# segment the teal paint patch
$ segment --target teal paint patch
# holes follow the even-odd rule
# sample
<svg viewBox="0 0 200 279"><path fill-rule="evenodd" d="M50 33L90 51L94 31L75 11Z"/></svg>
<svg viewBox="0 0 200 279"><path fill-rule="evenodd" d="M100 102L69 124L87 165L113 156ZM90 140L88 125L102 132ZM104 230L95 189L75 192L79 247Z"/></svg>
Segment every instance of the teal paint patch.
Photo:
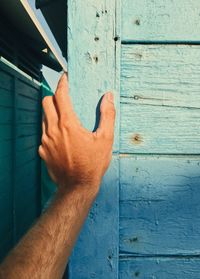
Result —
<svg viewBox="0 0 200 279"><path fill-rule="evenodd" d="M55 183L53 182L48 173L48 171L44 161L42 159L41 166L41 173L42 171L41 180L41 197L42 209L45 210L48 206L50 202L53 197L57 187ZM44 77L41 86L42 98L44 98L46 96L52 96L53 94L53 93L46 80L45 81Z"/></svg>

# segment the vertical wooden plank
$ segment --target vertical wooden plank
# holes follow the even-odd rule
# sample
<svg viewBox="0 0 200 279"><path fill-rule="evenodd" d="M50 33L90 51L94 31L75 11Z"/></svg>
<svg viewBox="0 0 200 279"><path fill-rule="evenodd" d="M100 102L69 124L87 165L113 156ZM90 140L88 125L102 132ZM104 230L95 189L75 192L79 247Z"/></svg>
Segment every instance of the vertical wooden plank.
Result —
<svg viewBox="0 0 200 279"><path fill-rule="evenodd" d="M0 94L1 98L0 107L1 116L0 125L0 217L1 221L0 226L0 261L4 258L7 253L12 246L13 242L13 223L12 196L13 198L12 189L12 177L10 174L12 170L12 140L13 132L12 128L13 122L13 97L12 93L13 89L13 76L3 69L2 70L2 65L0 62Z"/></svg>
<svg viewBox="0 0 200 279"><path fill-rule="evenodd" d="M15 78L15 87L14 122L13 129L14 129L13 152L13 170L12 174L13 178L13 216L14 244L18 242L25 232L29 229L33 222L39 215L41 211L41 181L40 177L41 173L41 168L40 159L38 153L38 148L41 136L41 105L40 86L31 81L30 81L13 71L13 74ZM22 136L18 136L18 131L23 123L25 126ZM34 129L30 132L28 127L30 123L34 123ZM28 152L33 149L33 156L31 159Z"/></svg>
<svg viewBox="0 0 200 279"><path fill-rule="evenodd" d="M105 0L101 1L95 0L68 0L68 62L70 90L75 109L83 125L90 130L93 130L98 119L98 115L97 104L105 91L112 90L118 91L119 87L119 80L118 75L119 67L118 63L119 51L118 29L116 22L116 0ZM118 243L119 231L118 227L119 215L119 162L117 154L119 149L119 122L117 120L115 134L114 153L116 153L114 157L108 172L104 178L99 195L91 211L74 250L69 263L68 275L70 279L99 278L118 278ZM115 98L116 107L118 108L119 98L119 94L116 93ZM120 116L118 112L117 118Z"/></svg>

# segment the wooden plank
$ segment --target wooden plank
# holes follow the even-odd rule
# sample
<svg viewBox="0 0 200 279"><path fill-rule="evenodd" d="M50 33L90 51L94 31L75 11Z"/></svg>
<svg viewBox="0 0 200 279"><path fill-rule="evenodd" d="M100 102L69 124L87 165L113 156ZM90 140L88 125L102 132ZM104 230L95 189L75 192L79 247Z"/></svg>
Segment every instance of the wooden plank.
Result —
<svg viewBox="0 0 200 279"><path fill-rule="evenodd" d="M0 143L0 157L1 159L5 157L7 158L8 157L12 154L12 140L6 140L1 142Z"/></svg>
<svg viewBox="0 0 200 279"><path fill-rule="evenodd" d="M200 57L200 50L199 46L153 45L149 46L143 45L127 45L122 47L121 94L121 116L121 152L134 153L174 153L178 154L199 153L199 145L198 128L200 115L199 110L193 108L199 108L200 98L198 93L200 89L200 85L198 77L200 66L197 57ZM185 109L187 107L192 109Z"/></svg>
<svg viewBox="0 0 200 279"><path fill-rule="evenodd" d="M6 234L6 237L1 237L0 246L0 262L3 261L3 260L8 253L12 246L12 231L10 231L8 230Z"/></svg>
<svg viewBox="0 0 200 279"><path fill-rule="evenodd" d="M198 258L192 258L188 257L189 258L132 258L134 259L129 258L125 258L120 261L119 270L120 268L119 277L121 279L139 278L166 279L189 279L187 278L195 279L199 279L200 259Z"/></svg>
<svg viewBox="0 0 200 279"><path fill-rule="evenodd" d="M199 28L200 30L199 12L200 14L200 2L196 0L169 1L163 0L151 0L153 1L145 0L127 0L123 1L122 10L122 40L126 41L177 41L185 42L192 41L190 42L200 41Z"/></svg>
<svg viewBox="0 0 200 279"><path fill-rule="evenodd" d="M0 124L7 124L12 122L13 118L13 112L11 108L3 107L1 107L0 110Z"/></svg>
<svg viewBox="0 0 200 279"><path fill-rule="evenodd" d="M8 178L9 176L10 178L10 174L12 170L12 154L11 152L8 156L2 157L0 159L0 185L4 183L5 182L4 180Z"/></svg>
<svg viewBox="0 0 200 279"><path fill-rule="evenodd" d="M0 89L4 89L10 91L14 90L13 89L13 79L12 75L8 74L7 71L0 70Z"/></svg>
<svg viewBox="0 0 200 279"><path fill-rule="evenodd" d="M39 86L34 83L24 79L17 79L16 82L16 93L18 94L34 100L38 100L40 92L39 87Z"/></svg>
<svg viewBox="0 0 200 279"><path fill-rule="evenodd" d="M21 95L19 95L18 98L18 109L24 109L32 111L38 111L38 100L31 99ZM27 90L29 90L28 87Z"/></svg>
<svg viewBox="0 0 200 279"><path fill-rule="evenodd" d="M119 200L118 185L118 160L116 156L113 160L112 164L104 178L100 192L97 199L94 203L93 207L90 212L86 222L83 228L78 241L71 257L69 265L69 278L83 279L90 278L118 278L118 238L119 234L118 225L118 204Z"/></svg>
<svg viewBox="0 0 200 279"><path fill-rule="evenodd" d="M131 253L135 255L199 255L200 233L200 205L199 201L200 191L200 158L191 157L166 157L146 156L134 157L130 156L126 157L121 156L120 165L120 246L120 253Z"/></svg>
<svg viewBox="0 0 200 279"><path fill-rule="evenodd" d="M200 152L199 146L200 146L199 128L200 124L200 109L194 109L171 107L154 106L144 105L141 106L129 104L121 104L121 133L120 141L121 145L120 152L125 153L174 154L199 154Z"/></svg>
<svg viewBox="0 0 200 279"><path fill-rule="evenodd" d="M32 181L34 185L35 184L37 183L37 179L38 173L39 172L37 168L39 161L39 155L38 158L35 159L28 162L23 166L17 169L16 176L16 183L21 185L24 183L22 182L27 183L26 189L27 188L29 188L30 182L30 176L31 178L31 183ZM17 188L19 188L18 185ZM22 187L24 187L23 185Z"/></svg>
<svg viewBox="0 0 200 279"><path fill-rule="evenodd" d="M14 98L13 97L13 92L7 90L2 88L0 88L0 107L13 107L14 104L13 103L14 99L13 101Z"/></svg>
<svg viewBox="0 0 200 279"><path fill-rule="evenodd" d="M195 45L191 46L187 45L124 45L122 48L121 73L121 97L121 102L132 104L143 104L163 106L176 106L183 107L200 108L200 84L199 80L200 64L200 46Z"/></svg>
<svg viewBox="0 0 200 279"><path fill-rule="evenodd" d="M99 111L97 105L102 95L109 90L119 89L118 73L119 61L119 50L120 44L119 40L115 40L118 34L118 28L116 22L116 14L120 13L116 9L116 3L119 1L111 0L107 1L89 0L85 1L79 0L69 0L68 3L68 65L70 88L70 92L75 110L84 126L89 130L93 130L97 125L99 117ZM118 211L119 207L118 184L118 160L116 156L111 165L108 172L103 181L100 193L90 213L86 223L81 233L69 263L69 271L68 278L72 279L97 278L118 278ZM114 151L119 151L119 120L116 125ZM116 106L118 109L119 99L119 94L115 93L115 100Z"/></svg>
<svg viewBox="0 0 200 279"><path fill-rule="evenodd" d="M17 110L17 114L16 121L17 124L34 124L38 123L38 122L40 119L40 114L39 110L35 111L32 111L20 110L21 109Z"/></svg>
<svg viewBox="0 0 200 279"><path fill-rule="evenodd" d="M33 147L37 147L37 146L39 147L40 138L39 135L35 134L37 135L22 137L16 139L16 151L19 152L24 152L24 154L26 154L26 150L31 148Z"/></svg>
<svg viewBox="0 0 200 279"><path fill-rule="evenodd" d="M22 167L22 166L30 161L35 159L36 157L37 159L38 153L38 146L35 146L31 148L26 150L26 156L22 156L21 152L16 152L16 168L18 168Z"/></svg>
<svg viewBox="0 0 200 279"><path fill-rule="evenodd" d="M12 138L13 138L13 136L12 125L10 124L0 124L0 142L4 140L8 140Z"/></svg>
<svg viewBox="0 0 200 279"><path fill-rule="evenodd" d="M36 123L34 124L16 124L16 137L21 137L34 135L39 134L39 133L41 129L41 123Z"/></svg>

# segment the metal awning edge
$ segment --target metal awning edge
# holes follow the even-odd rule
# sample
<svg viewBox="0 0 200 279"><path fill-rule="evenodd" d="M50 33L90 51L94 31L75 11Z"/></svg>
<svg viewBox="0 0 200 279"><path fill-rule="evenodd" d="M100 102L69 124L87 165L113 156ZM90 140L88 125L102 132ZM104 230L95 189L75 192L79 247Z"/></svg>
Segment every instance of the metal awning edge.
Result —
<svg viewBox="0 0 200 279"><path fill-rule="evenodd" d="M44 40L51 51L57 60L58 62L61 66L63 70L63 71L67 72L67 63L65 64L61 58L57 51L49 39L48 36L37 18L35 14L27 0L20 0L21 3L31 19L34 24Z"/></svg>

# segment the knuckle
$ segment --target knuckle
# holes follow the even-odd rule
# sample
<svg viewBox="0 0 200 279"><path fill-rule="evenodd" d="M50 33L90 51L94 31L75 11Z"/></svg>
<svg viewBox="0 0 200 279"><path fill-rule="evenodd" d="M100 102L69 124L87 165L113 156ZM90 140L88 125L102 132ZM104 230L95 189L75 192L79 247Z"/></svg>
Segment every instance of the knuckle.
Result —
<svg viewBox="0 0 200 279"><path fill-rule="evenodd" d="M50 125L52 126L48 127L48 136L52 138L58 137L57 136L57 129L55 125Z"/></svg>
<svg viewBox="0 0 200 279"><path fill-rule="evenodd" d="M45 151L42 145L40 145L38 149L39 156L44 160L46 159L45 152Z"/></svg>
<svg viewBox="0 0 200 279"><path fill-rule="evenodd" d="M116 111L114 107L115 106L111 106L109 109L109 111L108 109L106 113L108 117L115 118L116 112Z"/></svg>
<svg viewBox="0 0 200 279"><path fill-rule="evenodd" d="M107 141L112 142L114 140L114 136L112 132L110 131L103 131L102 133L102 137Z"/></svg>
<svg viewBox="0 0 200 279"><path fill-rule="evenodd" d="M69 120L66 115L64 115L60 117L60 119L59 123L60 129L67 129L67 130L71 128L71 124Z"/></svg>
<svg viewBox="0 0 200 279"><path fill-rule="evenodd" d="M47 136L43 134L42 137L41 141L43 146L49 145L48 144L48 137Z"/></svg>
<svg viewBox="0 0 200 279"><path fill-rule="evenodd" d="M46 105L48 102L52 97L53 96L45 96L42 101L42 105L45 106L46 106Z"/></svg>

